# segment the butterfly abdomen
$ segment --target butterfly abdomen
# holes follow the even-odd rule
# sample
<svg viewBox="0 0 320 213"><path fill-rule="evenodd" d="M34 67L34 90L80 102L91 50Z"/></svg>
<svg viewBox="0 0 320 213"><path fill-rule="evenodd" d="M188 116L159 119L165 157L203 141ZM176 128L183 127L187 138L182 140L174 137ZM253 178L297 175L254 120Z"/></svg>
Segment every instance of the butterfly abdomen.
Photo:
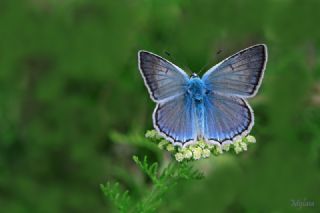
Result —
<svg viewBox="0 0 320 213"><path fill-rule="evenodd" d="M189 80L188 89L188 95L190 95L192 101L194 117L195 119L195 126L197 134L197 139L201 139L203 138L204 122L204 105L203 101L206 94L206 90L205 86L202 81L199 77L194 77Z"/></svg>
<svg viewBox="0 0 320 213"><path fill-rule="evenodd" d="M195 101L194 104L194 111L195 121L197 137L197 140L203 139L204 137L204 107L203 102L199 103Z"/></svg>

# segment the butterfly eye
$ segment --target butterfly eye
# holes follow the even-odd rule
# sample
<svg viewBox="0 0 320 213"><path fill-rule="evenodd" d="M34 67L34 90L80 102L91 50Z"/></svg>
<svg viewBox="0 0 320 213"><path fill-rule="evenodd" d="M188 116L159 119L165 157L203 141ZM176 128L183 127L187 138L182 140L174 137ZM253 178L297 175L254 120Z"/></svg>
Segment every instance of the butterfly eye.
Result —
<svg viewBox="0 0 320 213"><path fill-rule="evenodd" d="M207 96L210 92L210 90L206 90L205 93Z"/></svg>

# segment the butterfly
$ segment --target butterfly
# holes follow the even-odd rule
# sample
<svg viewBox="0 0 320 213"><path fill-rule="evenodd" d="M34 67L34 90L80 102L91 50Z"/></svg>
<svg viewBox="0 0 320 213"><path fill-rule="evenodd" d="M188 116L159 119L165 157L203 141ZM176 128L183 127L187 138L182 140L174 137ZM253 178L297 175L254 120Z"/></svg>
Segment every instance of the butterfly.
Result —
<svg viewBox="0 0 320 213"><path fill-rule="evenodd" d="M255 96L261 84L263 78L267 60L267 48L265 44L258 44L242 50L225 59L211 68L200 78L197 74L193 73L190 77L180 68L167 60L157 55L147 51L142 50L138 52L138 57L139 69L152 100L156 103L156 107L153 113L153 124L155 129L167 140L176 145L184 147L196 142L201 139L209 143L220 145L230 143L243 137L249 134L254 124L254 114L246 99Z"/></svg>

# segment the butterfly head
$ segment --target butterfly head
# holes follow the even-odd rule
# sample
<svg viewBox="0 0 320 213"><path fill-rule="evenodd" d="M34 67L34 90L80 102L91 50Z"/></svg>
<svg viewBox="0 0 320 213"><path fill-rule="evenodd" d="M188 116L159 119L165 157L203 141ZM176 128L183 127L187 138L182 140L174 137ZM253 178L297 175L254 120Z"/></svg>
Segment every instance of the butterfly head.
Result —
<svg viewBox="0 0 320 213"><path fill-rule="evenodd" d="M199 78L199 76L195 73L194 72L191 76L191 78Z"/></svg>

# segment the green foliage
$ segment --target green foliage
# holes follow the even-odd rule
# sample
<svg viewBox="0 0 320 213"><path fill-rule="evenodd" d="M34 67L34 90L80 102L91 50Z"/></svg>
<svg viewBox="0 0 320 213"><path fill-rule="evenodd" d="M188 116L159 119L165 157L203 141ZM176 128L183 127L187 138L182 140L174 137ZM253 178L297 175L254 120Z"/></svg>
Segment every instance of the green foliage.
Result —
<svg viewBox="0 0 320 213"><path fill-rule="evenodd" d="M133 156L133 158L134 162L138 165L143 172L148 175L148 177L152 180L153 184L159 184L160 182L157 176L158 174L158 168L159 166L157 162L152 163L151 166L149 166L147 160L147 156L145 156L143 162L141 162L137 156Z"/></svg>
<svg viewBox="0 0 320 213"><path fill-rule="evenodd" d="M109 182L104 185L101 185L101 188L106 196L111 200L120 212L133 212L142 213L155 212L160 206L165 195L170 189L172 190L176 184L182 180L198 180L204 177L202 173L195 169L193 167L191 164L186 162L182 163L178 163L174 161L168 164L165 168L160 171L159 168L159 164L156 162L150 164L147 159L147 156L144 157L142 161L136 156L133 157L134 162L138 165L142 172L148 176L152 182L151 188L142 194L146 195L133 203L132 200L129 196L127 191L121 191L118 183L110 184Z"/></svg>
<svg viewBox="0 0 320 213"><path fill-rule="evenodd" d="M191 163L195 168L206 173L206 178L201 181L179 181L174 190L167 191L158 212L218 212L319 212L320 164L320 41L319 14L320 0L240 0L197 0L118 0L0 0L0 207L0 212L19 213L93 212L98 213L113 212L110 204L105 202L98 185L106 180L112 180L130 191L130 198L139 200L150 191L150 180L139 172L131 159L131 155L143 156L147 155L150 162L159 162L160 174L165 167L168 156L154 144L143 137L144 130L153 128L151 116L155 105L150 99L137 67L137 51L143 48L165 57L188 72L204 71L232 53L256 43L266 43L270 52L264 79L257 96L249 100L255 114L255 124L251 133L257 138L257 144L248 145L248 150L238 155L229 152ZM315 208L295 208L291 206L291 199L315 200ZM165 56L164 51L171 52L171 57ZM165 141L162 149L168 149Z"/></svg>
<svg viewBox="0 0 320 213"><path fill-rule="evenodd" d="M101 188L107 198L108 197L117 208L119 212L135 212L140 213L155 212L159 208L167 192L175 186L182 180L197 180L201 179L205 176L191 165L192 160L197 160L209 157L210 152L217 156L223 153L222 149L226 152L233 149L236 154L247 149L247 144L256 142L254 136L249 136L242 138L234 143L223 146L212 145L208 144L203 141L200 141L193 145L184 148L178 147L174 147L171 143L167 141L155 130L150 130L146 132L145 137L150 140L153 144L158 144L159 149L164 149L170 152L175 157L176 161L171 161L166 167L161 170L159 168L159 163L157 162L150 163L145 155L142 161L138 156L133 156L133 160L139 168L151 181L151 187L146 187L147 192L143 192L144 196L132 203L132 199L129 195L129 191L122 191L119 186L119 183L112 184L108 182L104 185L101 184ZM131 135L127 136L117 133L113 133L112 137L116 142L125 141L125 144L128 144L145 147L150 147L143 144L145 141L137 135ZM204 153L208 150L208 154Z"/></svg>
<svg viewBox="0 0 320 213"><path fill-rule="evenodd" d="M123 192L120 190L119 183L112 184L109 182L108 181L105 185L101 184L100 186L105 196L107 196L115 205L119 211L120 212L128 212L132 205L132 203L128 194L128 190Z"/></svg>

